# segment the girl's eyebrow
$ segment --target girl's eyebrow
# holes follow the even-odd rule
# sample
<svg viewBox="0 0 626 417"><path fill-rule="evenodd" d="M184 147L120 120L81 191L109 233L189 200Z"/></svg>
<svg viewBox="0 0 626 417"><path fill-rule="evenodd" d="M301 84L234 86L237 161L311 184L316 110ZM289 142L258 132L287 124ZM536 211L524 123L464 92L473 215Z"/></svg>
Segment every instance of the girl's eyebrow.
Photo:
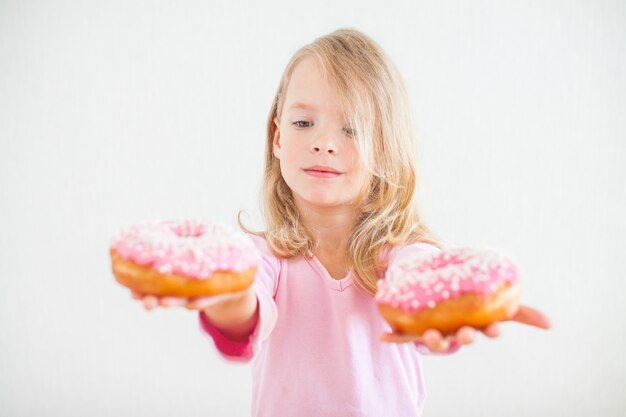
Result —
<svg viewBox="0 0 626 417"><path fill-rule="evenodd" d="M296 102L290 106L288 110L292 110L296 108L304 109L316 110L318 109L314 106L306 103L300 102Z"/></svg>

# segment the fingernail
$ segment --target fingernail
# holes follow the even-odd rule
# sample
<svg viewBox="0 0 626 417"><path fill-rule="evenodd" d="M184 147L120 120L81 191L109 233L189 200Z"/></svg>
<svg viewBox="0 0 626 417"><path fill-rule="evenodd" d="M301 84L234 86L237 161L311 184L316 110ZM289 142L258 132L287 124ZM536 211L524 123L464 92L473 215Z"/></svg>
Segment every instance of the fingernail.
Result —
<svg viewBox="0 0 626 417"><path fill-rule="evenodd" d="M439 347L441 351L445 351L449 349L450 345L450 341L449 339L445 339L440 343Z"/></svg>

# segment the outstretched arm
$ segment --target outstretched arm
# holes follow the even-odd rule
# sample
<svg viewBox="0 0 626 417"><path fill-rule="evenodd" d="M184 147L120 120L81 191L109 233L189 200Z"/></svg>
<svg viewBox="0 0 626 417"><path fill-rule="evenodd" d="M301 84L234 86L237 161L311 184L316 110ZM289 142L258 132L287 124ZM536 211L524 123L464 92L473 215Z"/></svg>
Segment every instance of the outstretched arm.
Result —
<svg viewBox="0 0 626 417"><path fill-rule="evenodd" d="M185 307L191 310L198 310L227 338L237 341L247 340L256 326L258 318L258 299L252 285L243 291L208 297L189 298L179 297L159 297L152 295L145 295L132 290L133 298L141 300L148 311L158 307Z"/></svg>

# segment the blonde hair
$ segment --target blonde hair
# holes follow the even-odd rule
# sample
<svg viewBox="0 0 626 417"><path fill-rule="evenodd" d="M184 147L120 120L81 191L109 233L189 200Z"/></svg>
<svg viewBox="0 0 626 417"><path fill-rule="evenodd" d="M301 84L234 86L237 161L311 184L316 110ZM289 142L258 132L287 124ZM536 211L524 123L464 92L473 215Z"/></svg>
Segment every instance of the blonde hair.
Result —
<svg viewBox="0 0 626 417"><path fill-rule="evenodd" d="M291 191L282 177L279 162L273 153L273 140L276 127L272 119L281 117L285 96L293 70L304 57L311 57L317 63L324 77L337 92L350 125L354 129L358 152L369 180L369 186L356 202L360 215L348 241L349 263L354 272L354 284L372 296L376 291L376 282L386 265L386 258L380 254L389 247L424 241L442 249L442 245L422 221L415 203L416 179L414 159L417 155L417 137L406 88L398 71L377 43L360 31L343 27L319 38L301 48L291 58L284 71L268 117L264 177L262 194L266 232L249 231L241 222L239 211L237 218L239 226L243 231L265 238L275 256L288 258L300 255L310 257L317 243L302 222Z"/></svg>

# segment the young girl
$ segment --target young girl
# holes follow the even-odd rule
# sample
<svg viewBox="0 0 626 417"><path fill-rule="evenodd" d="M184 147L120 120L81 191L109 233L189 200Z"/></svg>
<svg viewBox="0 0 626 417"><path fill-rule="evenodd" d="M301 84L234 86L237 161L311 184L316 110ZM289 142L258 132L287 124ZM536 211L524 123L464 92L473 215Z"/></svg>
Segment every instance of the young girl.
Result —
<svg viewBox="0 0 626 417"><path fill-rule="evenodd" d="M253 286L241 293L192 300L134 294L147 308L177 306L198 310L201 329L211 339L217 352L228 361L251 362L253 379L252 416L420 416L425 394L420 354L448 354L473 341L476 330L465 326L453 337L445 339L437 330L429 330L420 337L395 336L378 312L373 297L378 279L383 279L386 267L397 259L416 255L423 251L439 251L441 246L419 217L415 204L415 131L404 83L393 65L374 41L357 30L341 29L319 38L295 53L284 72L269 115L265 159L264 195L266 228L264 233L251 232L240 223L263 255ZM548 320L541 312L522 306L513 320L548 329ZM479 330L491 338L499 334L497 323Z"/></svg>

